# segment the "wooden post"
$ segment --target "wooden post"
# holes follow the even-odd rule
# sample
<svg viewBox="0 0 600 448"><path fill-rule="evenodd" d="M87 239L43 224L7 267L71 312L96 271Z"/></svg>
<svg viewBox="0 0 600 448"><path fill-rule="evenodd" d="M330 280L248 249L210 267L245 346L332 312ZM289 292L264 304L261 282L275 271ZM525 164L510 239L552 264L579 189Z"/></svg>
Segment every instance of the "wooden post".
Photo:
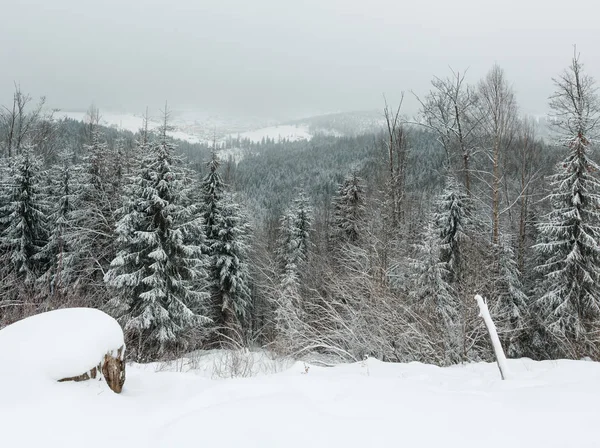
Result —
<svg viewBox="0 0 600 448"><path fill-rule="evenodd" d="M480 312L479 316L483 318L486 327L490 336L502 380L508 379L509 375L506 358L497 333L496 328L491 318L488 307L480 295L476 295L475 298L479 306Z"/></svg>

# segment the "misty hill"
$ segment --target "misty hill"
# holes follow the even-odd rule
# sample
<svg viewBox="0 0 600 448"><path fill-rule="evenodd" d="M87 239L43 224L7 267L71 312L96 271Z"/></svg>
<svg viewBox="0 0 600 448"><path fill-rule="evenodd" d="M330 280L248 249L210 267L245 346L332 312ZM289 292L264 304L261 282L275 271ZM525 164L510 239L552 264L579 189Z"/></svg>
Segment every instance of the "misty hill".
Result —
<svg viewBox="0 0 600 448"><path fill-rule="evenodd" d="M381 110L366 110L362 111L345 112L314 116L292 121L288 124L307 126L311 134L318 134L344 136L354 136L379 131L384 125L384 118Z"/></svg>

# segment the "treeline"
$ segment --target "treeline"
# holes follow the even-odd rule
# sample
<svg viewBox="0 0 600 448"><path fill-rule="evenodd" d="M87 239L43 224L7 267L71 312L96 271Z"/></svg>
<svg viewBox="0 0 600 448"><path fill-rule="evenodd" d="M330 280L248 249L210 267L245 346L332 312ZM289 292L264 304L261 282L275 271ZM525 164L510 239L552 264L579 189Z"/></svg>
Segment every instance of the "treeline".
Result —
<svg viewBox="0 0 600 448"><path fill-rule="evenodd" d="M262 346L286 355L318 357L323 360L359 360L371 355L387 361L422 361L442 365L491 358L492 352L473 297L476 293L485 296L509 357L600 359L600 333L600 186L593 152L600 109L593 82L575 56L567 69L557 77L549 105L557 143L541 140L534 121L520 115L515 94L502 69L495 65L481 81L470 86L460 72L432 80L431 92L419 99L422 111L414 120L402 116L400 108L384 107L385 128L379 134L344 137L318 136L309 141L237 142L244 157L220 160L217 148L180 144L179 150L168 137L168 112L157 132L121 133L98 126L97 111L92 110L86 124L47 118L36 108L6 107L0 123L2 158L0 209L0 317L2 325L32 313L64 306L90 306L104 309L120 320L126 332L130 351L137 360L168 358L196 348ZM25 98L17 91L15 105Z"/></svg>

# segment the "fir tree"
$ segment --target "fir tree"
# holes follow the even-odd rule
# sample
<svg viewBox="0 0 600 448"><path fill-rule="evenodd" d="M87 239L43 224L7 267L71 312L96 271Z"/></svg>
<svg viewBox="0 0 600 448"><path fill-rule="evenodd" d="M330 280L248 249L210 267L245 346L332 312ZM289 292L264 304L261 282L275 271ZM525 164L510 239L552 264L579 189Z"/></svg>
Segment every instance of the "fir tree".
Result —
<svg viewBox="0 0 600 448"><path fill-rule="evenodd" d="M223 194L224 196L225 186L218 170L220 166L220 162L215 150L211 151L211 158L207 163L208 173L204 178L201 185L202 203L202 215L204 222L206 240L206 244L208 248L218 239L219 228Z"/></svg>
<svg viewBox="0 0 600 448"><path fill-rule="evenodd" d="M363 219L364 211L364 190L361 179L355 169L351 175L345 178L343 183L338 187L338 194L334 201L333 222L335 226L336 230L335 234L341 241L355 243L359 240L361 230L360 226Z"/></svg>
<svg viewBox="0 0 600 448"><path fill-rule="evenodd" d="M0 253L4 257L2 268L5 277L11 274L22 284L28 287L32 286L37 277L43 270L47 260L38 256L48 237L47 220L47 215L39 189L41 169L41 162L30 147L24 147L19 155L14 157L11 163L10 177L2 192L4 206L0 212L0 221L4 227L0 237Z"/></svg>
<svg viewBox="0 0 600 448"><path fill-rule="evenodd" d="M50 197L52 210L48 220L51 231L47 242L39 254L49 261L46 270L38 279L46 291L48 300L52 299L56 292L60 293L70 284L75 281L76 273L65 268L65 256L71 249L71 242L68 237L73 225L73 212L78 205L76 201L78 192L81 188L80 168L72 163L73 155L72 151L63 151L59 157L60 163L50 169Z"/></svg>
<svg viewBox="0 0 600 448"><path fill-rule="evenodd" d="M210 320L198 313L203 309L206 295L194 287L199 278L205 277L204 263L200 240L202 221L188 199L190 192L190 183L180 168L181 160L174 155L174 145L170 142L166 133L167 117L165 113L165 123L161 136L146 154L142 162L142 166L133 178L129 188L128 201L121 210L121 217L117 223L118 251L104 279L117 295L109 304L109 308L122 322L130 341L135 341L132 348L137 353L138 359L154 359L163 355L166 351L187 347L185 337Z"/></svg>
<svg viewBox="0 0 600 448"><path fill-rule="evenodd" d="M310 229L312 222L312 210L304 193L300 192L290 208L285 212L280 221L279 236L277 246L277 255L280 271L280 291L275 313L276 329L282 339L291 338L296 330L302 314L302 305L300 301L300 282L307 260L310 244Z"/></svg>
<svg viewBox="0 0 600 448"><path fill-rule="evenodd" d="M417 258L413 260L412 264L414 271L414 282L409 296L421 311L427 316L427 320L433 327L433 336L441 339L440 353L446 364L454 363L460 361L460 338L461 334L460 305L456 292L448 282L449 273L448 262L441 260L441 245L438 231L436 226L430 221L425 231L421 243L417 245Z"/></svg>
<svg viewBox="0 0 600 448"><path fill-rule="evenodd" d="M248 285L247 246L248 225L239 207L230 197L224 196L221 200L219 213L215 214L215 228L219 228L216 237L210 244L210 287L213 303L220 308L220 317L225 328L229 333L229 338L242 342L241 331L249 326L251 299Z"/></svg>
<svg viewBox="0 0 600 448"><path fill-rule="evenodd" d="M103 306L107 298L103 277L115 254L115 211L119 209L122 197L113 190L111 179L110 153L107 143L103 141L99 125L91 123L91 143L84 146L85 154L81 171L81 186L74 200L78 203L72 214L72 224L67 234L67 238L71 243L64 259L66 269L77 273L70 288L83 301L82 305L99 307Z"/></svg>
<svg viewBox="0 0 600 448"><path fill-rule="evenodd" d="M492 303L491 312L498 330L502 345L510 357L520 357L524 355L523 337L528 323L528 298L524 292L514 252L507 239L501 236L499 244L494 246L494 254L495 262L492 269L493 275L489 296Z"/></svg>
<svg viewBox="0 0 600 448"><path fill-rule="evenodd" d="M278 245L278 255L280 267L282 274L282 285L296 283L300 276L308 255L310 243L310 229L312 222L312 210L304 193L300 192L296 199L293 202L292 206L283 216L280 222L280 233Z"/></svg>
<svg viewBox="0 0 600 448"><path fill-rule="evenodd" d="M299 275L299 264L305 260L303 253L297 251L295 235L296 231L295 226L295 217L292 210L287 210L280 219L279 226L279 234L277 244L277 255L281 278L281 285L283 292L290 293L297 291L300 282Z"/></svg>
<svg viewBox="0 0 600 448"><path fill-rule="evenodd" d="M568 150L568 154L551 178L552 191L547 198L553 208L544 222L539 225L540 237L536 248L545 261L537 268L545 277L544 290L536 305L542 328L555 338L548 346L553 355L578 357L586 355L598 355L598 336L600 313L600 214L600 184L597 173L600 168L590 157L600 113L600 108L593 79L584 74L579 58L575 56L570 67L555 82L557 90L551 98L550 105L554 113L553 122L560 133L562 143ZM558 352L552 350L553 345L558 347Z"/></svg>
<svg viewBox="0 0 600 448"><path fill-rule="evenodd" d="M453 175L447 175L445 189L437 201L437 211L434 218L440 233L440 260L446 264L447 279L449 283L459 282L461 278L462 265L461 246L466 237L465 232L465 228L467 224L467 204L468 198L458 182Z"/></svg>

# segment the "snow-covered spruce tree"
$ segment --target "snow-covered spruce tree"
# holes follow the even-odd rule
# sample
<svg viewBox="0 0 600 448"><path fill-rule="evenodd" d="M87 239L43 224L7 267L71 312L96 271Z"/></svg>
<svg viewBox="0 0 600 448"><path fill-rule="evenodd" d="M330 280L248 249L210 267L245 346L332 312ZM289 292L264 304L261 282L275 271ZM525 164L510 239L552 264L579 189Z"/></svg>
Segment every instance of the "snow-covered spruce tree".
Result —
<svg viewBox="0 0 600 448"><path fill-rule="evenodd" d="M496 325L503 348L509 357L520 357L524 355L524 339L526 328L528 324L528 297L524 292L514 252L508 240L501 235L499 242L494 248L494 262L491 286L488 296L491 303L490 311Z"/></svg>
<svg viewBox="0 0 600 448"><path fill-rule="evenodd" d="M438 197L436 205L436 213L434 217L437 227L440 233L440 261L446 264L447 279L450 284L460 282L462 271L461 248L462 244L466 237L465 232L465 228L468 222L468 197L457 180L451 173L446 176L446 183L443 193Z"/></svg>
<svg viewBox="0 0 600 448"><path fill-rule="evenodd" d="M77 206L77 198L81 185L80 167L71 163L74 157L72 151L64 149L59 156L59 163L52 167L49 172L50 176L49 180L50 184L48 197L50 214L48 220L50 230L48 240L38 255L48 261L46 270L38 279L47 301L48 306L52 307L56 295L62 295L68 287L75 279L76 273L66 268L65 263L65 256L70 250L71 242L68 237L73 225L73 212Z"/></svg>
<svg viewBox="0 0 600 448"><path fill-rule="evenodd" d="M579 56L575 55L570 66L561 76L554 80L556 91L551 98L550 105L553 112L553 123L560 134L562 144L569 150L566 158L558 165L557 172L550 179L553 190L546 199L550 202L552 209L545 221L539 225L540 241L535 247L545 261L537 268L546 276L542 295L536 300L536 313L541 320L541 326L548 334L547 346L550 355L575 357L588 356L600 357L600 185L598 179L599 166L589 157L597 134L597 127L600 117L600 105L593 79L584 73Z"/></svg>
<svg viewBox="0 0 600 448"><path fill-rule="evenodd" d="M13 295L24 288L23 294L33 295L33 285L38 276L44 270L47 260L38 256L48 237L47 215L39 189L41 170L41 163L31 147L23 147L21 153L11 160L9 177L3 186L1 203L4 205L0 211L0 222L3 228L0 238L0 249L2 277L3 297L7 293Z"/></svg>
<svg viewBox="0 0 600 448"><path fill-rule="evenodd" d="M277 243L277 256L280 273L280 288L275 311L275 325L280 344L287 344L294 339L294 334L299 328L302 315L302 305L300 299L300 287L301 277L306 265L310 243L310 229L312 222L312 210L304 193L300 192L290 208L285 212L280 221L279 235Z"/></svg>
<svg viewBox="0 0 600 448"><path fill-rule="evenodd" d="M84 146L85 155L82 166L81 185L76 198L77 206L72 213L73 224L70 228L66 238L72 243L65 257L65 268L76 273L70 286L72 293L78 297L81 305L101 308L107 300L106 290L103 278L115 254L115 241L114 224L115 212L119 207L122 197L114 191L111 181L113 174L110 163L110 154L107 143L103 139L98 125L91 123L91 143Z"/></svg>
<svg viewBox="0 0 600 448"><path fill-rule="evenodd" d="M292 208L293 218L293 225L294 231L293 236L294 250L292 254L292 260L297 260L296 265L300 267L306 260L308 256L310 245L310 234L313 218L313 210L309 203L308 199L303 191L301 191L293 202Z"/></svg>
<svg viewBox="0 0 600 448"><path fill-rule="evenodd" d="M220 162L216 150L212 150L210 159L206 164L208 171L207 175L202 179L200 187L201 203L201 213L203 221L203 233L205 242L203 247L203 251L208 260L208 266L214 266L213 248L218 243L220 228L223 220L225 185L219 172ZM217 333L218 343L224 343L228 336L222 332L226 329L226 317L224 313L222 297L220 293L221 281L215 269L209 269L208 288L210 294L209 315L213 321L213 327Z"/></svg>
<svg viewBox="0 0 600 448"><path fill-rule="evenodd" d="M211 158L206 164L208 172L202 181L201 187L202 199L202 215L204 222L207 248L217 239L219 230L218 223L220 220L222 201L225 190L225 186L218 170L220 166L220 161L215 150L211 151Z"/></svg>
<svg viewBox="0 0 600 448"><path fill-rule="evenodd" d="M308 255L310 244L310 230L312 222L312 210L304 193L300 192L294 201L290 209L285 212L280 221L279 237L277 247L277 254L282 277L281 284L297 287L299 284L299 279Z"/></svg>
<svg viewBox="0 0 600 448"><path fill-rule="evenodd" d="M275 309L274 314L275 326L275 330L280 348L284 350L289 348L290 339L293 339L293 333L298 330L299 324L299 310L300 306L299 287L300 283L298 262L302 262L305 258L293 259L291 255L295 253L294 240L294 214L288 209L280 219L279 232L276 251L279 274L279 282L278 293L275 298Z"/></svg>
<svg viewBox="0 0 600 448"><path fill-rule="evenodd" d="M357 243L360 237L361 229L360 227L364 216L365 204L363 182L355 169L351 174L344 179L343 183L339 185L338 193L334 200L333 223L335 227L334 237L342 242Z"/></svg>
<svg viewBox="0 0 600 448"><path fill-rule="evenodd" d="M460 362L462 329L460 318L460 302L456 292L447 280L449 276L448 262L441 260L441 246L439 230L435 224L428 222L421 242L417 248L417 258L413 260L412 265L414 272L413 282L410 297L419 310L423 312L427 325L430 329L430 337L439 339L437 358L445 364Z"/></svg>
<svg viewBox="0 0 600 448"><path fill-rule="evenodd" d="M129 169L129 159L125 145L125 141L121 136L115 140L114 145L108 166L110 170L113 190L113 194L120 194L124 181L124 179Z"/></svg>
<svg viewBox="0 0 600 448"><path fill-rule="evenodd" d="M210 257L209 279L212 302L219 307L219 319L223 326L224 336L230 343L240 344L245 342L244 332L250 324L251 297L248 282L248 276L247 255L248 251L247 240L249 228L247 221L240 208L229 195L224 195L221 199L219 206L219 212L214 215L215 221L214 226L219 230L209 245Z"/></svg>
<svg viewBox="0 0 600 448"><path fill-rule="evenodd" d="M43 265L43 260L36 260L35 254L38 254L47 237L47 219L44 201L40 191L41 161L34 153L32 147L25 147L20 154L11 160L9 177L5 185L2 215L2 221L5 225L0 242L0 246L9 253L12 269L27 283L33 280Z"/></svg>
<svg viewBox="0 0 600 448"><path fill-rule="evenodd" d="M188 197L191 192L190 183L180 167L182 161L174 153L174 146L166 134L168 114L165 120L160 136L145 155L140 168L132 177L128 190L127 201L120 211L120 218L116 226L118 251L104 278L114 295L107 307L122 322L129 341L129 346L139 360L157 359L169 352L188 347L186 338L195 330L208 323L210 319L200 314L207 295L194 287L195 282L206 275L200 240L202 221Z"/></svg>

